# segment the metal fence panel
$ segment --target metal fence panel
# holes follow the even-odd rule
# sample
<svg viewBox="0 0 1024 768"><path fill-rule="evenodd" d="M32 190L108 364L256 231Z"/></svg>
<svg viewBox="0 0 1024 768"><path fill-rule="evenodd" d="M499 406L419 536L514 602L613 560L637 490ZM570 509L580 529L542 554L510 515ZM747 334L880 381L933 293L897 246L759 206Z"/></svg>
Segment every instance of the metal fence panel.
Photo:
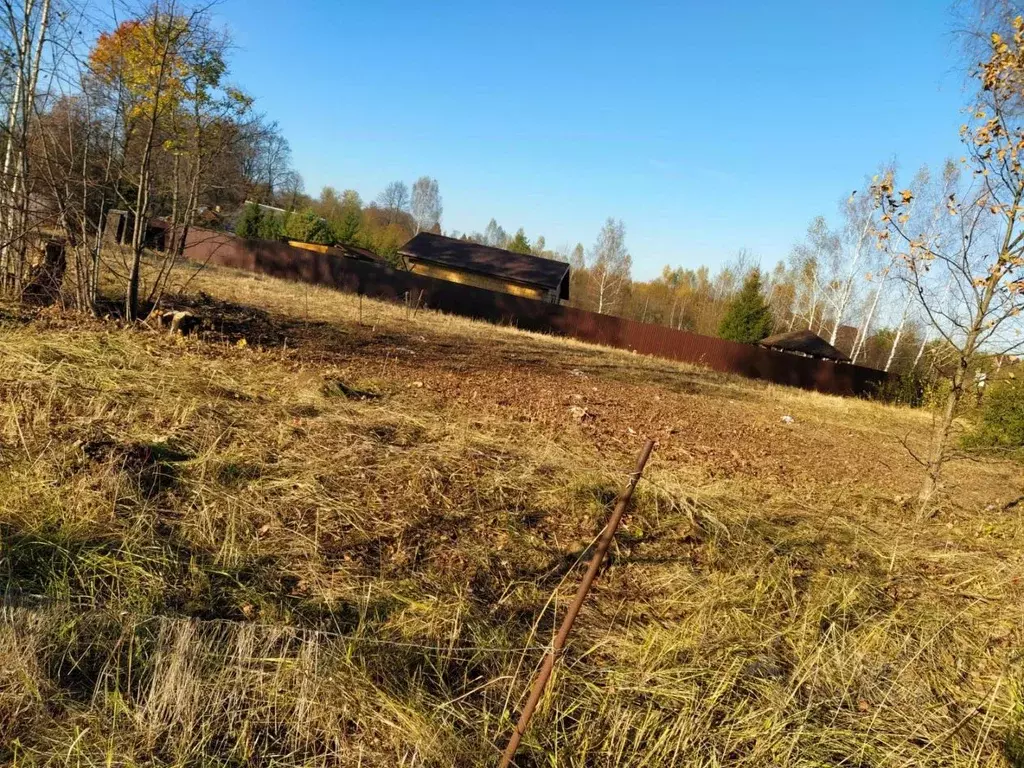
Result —
<svg viewBox="0 0 1024 768"><path fill-rule="evenodd" d="M242 269L290 280L312 283L380 299L401 300L407 297L421 306L496 323L515 325L523 329L572 337L576 339L703 366L714 370L832 394L847 395L869 395L888 379L887 373L869 368L814 359L659 326L486 290L389 268L383 265L294 247L282 242L242 239L226 233L190 227L186 240L184 255L192 261Z"/></svg>

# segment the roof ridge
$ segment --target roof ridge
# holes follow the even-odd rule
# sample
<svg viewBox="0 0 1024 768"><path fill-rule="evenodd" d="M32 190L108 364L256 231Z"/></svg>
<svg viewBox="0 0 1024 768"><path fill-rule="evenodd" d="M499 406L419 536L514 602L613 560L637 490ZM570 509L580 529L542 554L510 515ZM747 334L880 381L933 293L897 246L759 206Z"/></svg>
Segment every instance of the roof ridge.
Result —
<svg viewBox="0 0 1024 768"><path fill-rule="evenodd" d="M401 251L418 237L437 238L454 244L465 245L496 251L516 257L522 257L544 261L554 264L563 265L568 268L569 264L560 260L537 255L532 253L524 253L510 250L470 240L464 240L430 232L420 232L398 250Z"/></svg>

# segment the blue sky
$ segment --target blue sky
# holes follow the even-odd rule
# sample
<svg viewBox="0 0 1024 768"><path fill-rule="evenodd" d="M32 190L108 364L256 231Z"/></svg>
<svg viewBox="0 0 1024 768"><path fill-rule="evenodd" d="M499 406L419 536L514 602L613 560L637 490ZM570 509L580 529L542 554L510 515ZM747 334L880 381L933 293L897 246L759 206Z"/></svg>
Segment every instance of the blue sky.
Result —
<svg viewBox="0 0 1024 768"><path fill-rule="evenodd" d="M438 179L444 202L445 230L482 230L492 215L510 232L522 225L531 239L542 233L550 246L593 242L606 216L624 219L636 278L653 277L663 264L716 266L747 247L767 266L784 257L815 214L834 215L838 203L883 163L894 159L906 173L959 152L957 133L965 91L952 20L944 0L907 0L901 3L745 2L614 3L610 2L366 2L225 0L216 11L234 36L233 77L284 130L309 193L316 195L324 184L355 189L369 201L393 178L410 182L424 173Z"/></svg>

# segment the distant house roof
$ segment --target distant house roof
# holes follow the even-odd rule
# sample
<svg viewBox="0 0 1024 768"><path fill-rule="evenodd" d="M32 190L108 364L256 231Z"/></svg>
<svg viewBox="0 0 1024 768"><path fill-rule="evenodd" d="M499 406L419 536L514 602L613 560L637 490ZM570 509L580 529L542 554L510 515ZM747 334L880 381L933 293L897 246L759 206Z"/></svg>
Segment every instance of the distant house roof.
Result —
<svg viewBox="0 0 1024 768"><path fill-rule="evenodd" d="M808 330L804 330L779 334L765 338L759 342L761 346L788 352L803 354L812 357L840 362L850 362L850 358L816 334Z"/></svg>
<svg viewBox="0 0 1024 768"><path fill-rule="evenodd" d="M569 299L569 265L563 262L505 250L425 232L420 232L399 249L399 253L412 259L426 261L526 285L557 291L560 299Z"/></svg>
<svg viewBox="0 0 1024 768"><path fill-rule="evenodd" d="M339 250L347 257L362 261L373 262L384 262L384 260L371 250L351 245L339 244L333 247Z"/></svg>

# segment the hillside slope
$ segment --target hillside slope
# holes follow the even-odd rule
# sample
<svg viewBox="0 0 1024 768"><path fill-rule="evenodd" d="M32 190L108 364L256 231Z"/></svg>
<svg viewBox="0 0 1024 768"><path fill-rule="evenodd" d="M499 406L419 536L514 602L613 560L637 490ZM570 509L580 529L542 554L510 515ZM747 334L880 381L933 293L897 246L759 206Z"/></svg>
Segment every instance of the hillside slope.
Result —
<svg viewBox="0 0 1024 768"><path fill-rule="evenodd" d="M1024 765L1024 535L1020 465L990 460L953 464L940 514L919 526L905 504L921 473L907 449L921 446L931 422L928 413L764 385L657 360L228 271L197 274L178 303L204 316L200 337L184 339L107 322L0 308L0 570L8 600L0 627L0 759L15 765L484 766L494 763L547 641L644 435L659 440L645 480L521 753L520 766Z"/></svg>

